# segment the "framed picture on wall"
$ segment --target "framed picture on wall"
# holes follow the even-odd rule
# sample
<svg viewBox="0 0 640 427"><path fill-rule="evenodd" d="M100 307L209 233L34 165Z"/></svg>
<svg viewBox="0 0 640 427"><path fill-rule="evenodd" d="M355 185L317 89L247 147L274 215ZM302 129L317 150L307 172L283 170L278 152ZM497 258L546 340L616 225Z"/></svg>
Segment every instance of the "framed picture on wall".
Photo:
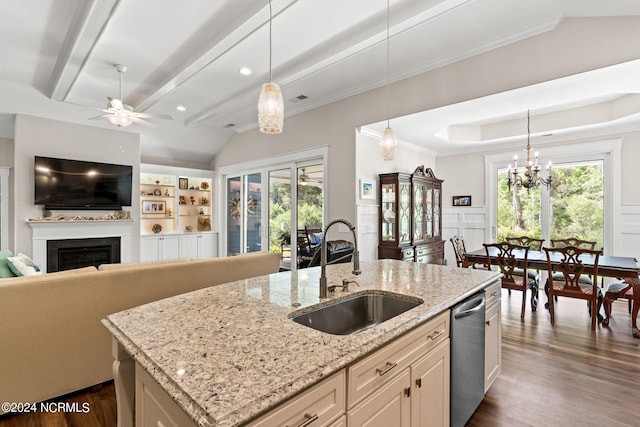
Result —
<svg viewBox="0 0 640 427"><path fill-rule="evenodd" d="M360 199L376 199L375 190L375 181L366 179L360 179Z"/></svg>
<svg viewBox="0 0 640 427"><path fill-rule="evenodd" d="M183 189L184 190L188 189L188 178L179 177L179 189Z"/></svg>
<svg viewBox="0 0 640 427"><path fill-rule="evenodd" d="M455 206L471 206L472 204L471 200L472 200L470 195L466 196L452 196L452 205Z"/></svg>

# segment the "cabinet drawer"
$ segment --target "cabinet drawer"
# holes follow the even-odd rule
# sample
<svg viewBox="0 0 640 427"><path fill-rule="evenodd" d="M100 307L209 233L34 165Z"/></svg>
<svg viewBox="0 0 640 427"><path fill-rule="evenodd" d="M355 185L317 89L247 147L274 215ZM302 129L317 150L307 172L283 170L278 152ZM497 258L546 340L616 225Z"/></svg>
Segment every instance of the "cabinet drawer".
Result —
<svg viewBox="0 0 640 427"><path fill-rule="evenodd" d="M427 352L436 345L448 338L449 330L450 314L448 310L387 345L367 356L363 359L347 368L347 396L349 409L366 397L370 393L384 384L408 366L415 360Z"/></svg>
<svg viewBox="0 0 640 427"><path fill-rule="evenodd" d="M307 421L314 426L330 426L345 410L345 370L343 369L305 392L269 412L254 422L248 424L252 427L295 426L303 424ZM317 419L311 422L313 418Z"/></svg>
<svg viewBox="0 0 640 427"><path fill-rule="evenodd" d="M413 260L414 256L414 250L413 248L409 248L407 249L403 249L402 252L402 256L403 260L409 260L407 259Z"/></svg>
<svg viewBox="0 0 640 427"><path fill-rule="evenodd" d="M501 298L501 282L498 280L485 288L485 295L486 305L487 309L494 304L500 302Z"/></svg>

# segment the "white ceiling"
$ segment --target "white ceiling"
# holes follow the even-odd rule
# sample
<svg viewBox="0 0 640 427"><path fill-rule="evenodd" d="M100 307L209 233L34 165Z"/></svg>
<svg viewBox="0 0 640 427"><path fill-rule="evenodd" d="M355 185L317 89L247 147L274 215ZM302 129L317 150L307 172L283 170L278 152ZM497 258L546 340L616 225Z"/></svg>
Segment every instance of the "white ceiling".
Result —
<svg viewBox="0 0 640 427"><path fill-rule="evenodd" d="M157 129L132 126L126 129L142 134L142 156L198 162L208 162L233 134L257 127L257 98L261 84L269 81L269 8L267 0L190 0L182 2L163 0L0 0L0 136L12 138L12 114L22 113L96 126L114 126L105 121L88 121L106 106L106 96L118 97L118 76L113 64L125 64L128 70L124 77L124 101L139 111L173 115L174 121L156 120ZM386 84L386 0L273 0L273 80L283 88L286 115L290 116ZM532 129L538 119L538 132L558 133L638 123L636 97L640 64L633 63L550 83L554 89L541 85L448 107L391 121L400 139L446 154L481 143L496 144L521 135L527 109L532 109ZM395 81L550 30L566 17L640 15L640 0L391 0L390 81ZM589 121L580 118L579 109L590 108ZM244 65L252 70L251 76L242 76L237 70ZM373 132L380 132L387 122L367 126ZM617 116L605 115L605 107L616 106ZM554 126L561 110L565 125ZM178 104L187 107L185 112L176 111Z"/></svg>

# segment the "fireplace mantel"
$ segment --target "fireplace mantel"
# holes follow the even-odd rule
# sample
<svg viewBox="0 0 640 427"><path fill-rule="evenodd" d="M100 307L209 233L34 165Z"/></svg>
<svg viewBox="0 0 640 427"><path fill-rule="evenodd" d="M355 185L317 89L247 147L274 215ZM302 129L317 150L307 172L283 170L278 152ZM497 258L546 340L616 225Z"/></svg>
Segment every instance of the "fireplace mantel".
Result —
<svg viewBox="0 0 640 427"><path fill-rule="evenodd" d="M53 240L110 237L117 236L121 237L121 263L133 262L132 253L132 238L134 231L134 220L124 220L31 220L27 221L32 230L32 241L33 259L35 263L41 267L43 271L47 271L47 240Z"/></svg>

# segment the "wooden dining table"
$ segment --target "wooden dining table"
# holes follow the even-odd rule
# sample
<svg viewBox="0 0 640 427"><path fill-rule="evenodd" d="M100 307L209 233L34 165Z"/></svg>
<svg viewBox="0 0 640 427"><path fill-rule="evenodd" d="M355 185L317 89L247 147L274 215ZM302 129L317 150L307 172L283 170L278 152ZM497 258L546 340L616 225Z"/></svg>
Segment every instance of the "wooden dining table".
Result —
<svg viewBox="0 0 640 427"><path fill-rule="evenodd" d="M637 325L637 319L640 308L640 268L636 259L632 257L611 256L607 255L599 255L597 276L620 278L633 287L632 326L632 333L635 338L640 338L640 331ZM547 256L545 251L528 250L527 268L547 271ZM469 266L475 264L485 265L487 262L487 254L484 248L465 253L465 261L462 266ZM585 274L593 273L593 256L587 256L586 254L580 257L585 267ZM497 265L497 248L490 248L489 256L492 264ZM559 265L561 255L558 253L551 253L551 261L552 265ZM514 254L520 262L520 267L524 266L523 251L514 251Z"/></svg>

